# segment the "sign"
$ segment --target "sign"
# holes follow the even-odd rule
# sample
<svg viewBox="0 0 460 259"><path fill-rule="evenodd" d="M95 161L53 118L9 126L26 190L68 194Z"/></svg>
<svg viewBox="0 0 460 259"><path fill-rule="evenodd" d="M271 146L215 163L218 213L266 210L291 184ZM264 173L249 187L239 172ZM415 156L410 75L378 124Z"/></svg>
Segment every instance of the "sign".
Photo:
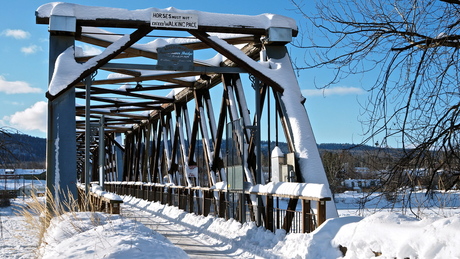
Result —
<svg viewBox="0 0 460 259"><path fill-rule="evenodd" d="M193 177L198 178L198 167L193 165L192 166L188 166L187 174L189 178Z"/></svg>
<svg viewBox="0 0 460 259"><path fill-rule="evenodd" d="M161 12L153 12L150 23L152 27L167 28L186 29L198 29L198 15L196 14L177 13Z"/></svg>
<svg viewBox="0 0 460 259"><path fill-rule="evenodd" d="M171 44L161 48L157 48L158 60L157 68L161 70L193 70L193 51L184 46L175 44Z"/></svg>

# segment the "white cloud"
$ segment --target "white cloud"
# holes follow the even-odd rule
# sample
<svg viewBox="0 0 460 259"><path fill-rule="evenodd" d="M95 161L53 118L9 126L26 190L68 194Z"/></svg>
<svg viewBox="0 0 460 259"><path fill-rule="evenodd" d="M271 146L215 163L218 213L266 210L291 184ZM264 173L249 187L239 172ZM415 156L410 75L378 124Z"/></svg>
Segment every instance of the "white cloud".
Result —
<svg viewBox="0 0 460 259"><path fill-rule="evenodd" d="M36 45L31 45L27 47L23 47L21 48L21 52L25 53L26 54L32 54L37 52L41 50L41 47L40 47Z"/></svg>
<svg viewBox="0 0 460 259"><path fill-rule="evenodd" d="M75 55L78 57L85 56L94 56L98 55L102 53L102 50L98 48L88 44L83 44L79 46L77 46Z"/></svg>
<svg viewBox="0 0 460 259"><path fill-rule="evenodd" d="M0 92L3 92L7 94L11 94L32 93L38 93L43 91L39 88L35 88L31 87L29 83L22 81L7 81L4 77L0 75Z"/></svg>
<svg viewBox="0 0 460 259"><path fill-rule="evenodd" d="M10 116L5 116L2 120L9 121L11 126L20 130L39 130L46 133L47 127L47 107L48 109L47 102L41 101L36 103L31 107L23 111L19 111L14 114Z"/></svg>
<svg viewBox="0 0 460 259"><path fill-rule="evenodd" d="M17 29L5 29L1 34L1 35L9 37L12 37L16 39L26 39L30 37L30 33L26 31Z"/></svg>
<svg viewBox="0 0 460 259"><path fill-rule="evenodd" d="M305 96L325 96L338 95L363 94L366 92L362 89L357 87L328 87L330 88L320 89L310 89L302 90L302 94Z"/></svg>

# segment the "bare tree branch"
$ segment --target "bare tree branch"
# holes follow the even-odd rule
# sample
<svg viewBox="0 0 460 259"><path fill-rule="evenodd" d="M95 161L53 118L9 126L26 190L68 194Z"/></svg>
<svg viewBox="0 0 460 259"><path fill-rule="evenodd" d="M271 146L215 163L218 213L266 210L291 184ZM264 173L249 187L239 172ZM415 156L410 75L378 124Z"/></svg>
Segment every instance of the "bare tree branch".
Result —
<svg viewBox="0 0 460 259"><path fill-rule="evenodd" d="M381 146L387 145L390 139L396 139L404 148L398 163L393 165L392 174L387 177L387 190L394 191L406 186L412 188L420 184L428 190L453 188L459 182L460 168L460 75L459 71L460 27L460 0L454 0L321 0L316 2L316 9L306 8L301 0L291 0L297 11L305 17L303 36L292 45L305 50L305 57L302 63L297 62L296 66L298 70L326 68L334 73L327 83L318 87L327 87L340 82L344 79L368 74L377 75L373 83L364 85L370 96L363 109L367 116L362 122L367 129L365 142L378 140ZM427 173L422 176L413 172L422 169Z"/></svg>

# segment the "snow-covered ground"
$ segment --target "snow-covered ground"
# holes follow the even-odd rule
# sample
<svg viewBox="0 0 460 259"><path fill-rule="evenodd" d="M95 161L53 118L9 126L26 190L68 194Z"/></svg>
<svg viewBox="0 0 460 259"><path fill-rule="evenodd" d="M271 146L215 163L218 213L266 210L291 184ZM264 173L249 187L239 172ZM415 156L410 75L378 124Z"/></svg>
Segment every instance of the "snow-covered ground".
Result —
<svg viewBox="0 0 460 259"><path fill-rule="evenodd" d="M18 208L23 205L25 200L19 198L12 201L12 206L0 208L0 258L36 258L35 253L38 242L36 235L32 234L28 225L27 225L23 216L16 215L18 212Z"/></svg>
<svg viewBox="0 0 460 259"><path fill-rule="evenodd" d="M201 239L203 243L213 246L231 246L234 258L373 258L377 256L384 258L460 258L460 250L455 246L460 237L460 219L458 205L460 192L439 193L429 197L422 192L412 195L418 199L455 206L422 210L419 219L406 210L404 215L399 208L389 210L385 201L373 195L364 208L358 201L364 199L365 195L354 192L336 195L337 205L341 217L329 220L313 233L307 234L286 234L282 231L272 233L256 226L252 223L241 224L233 220L227 221L209 216L205 217L192 215L175 208L124 196L125 205L143 209L154 217L165 217L184 228L184 235L194 236ZM186 254L160 235L140 224L123 217L98 213L76 213L53 220L45 239L46 244L41 250L45 258L68 258L72 257L99 258L187 258ZM0 258L33 258L37 241L27 234L27 227L20 216L15 216L11 207L0 209L2 226L1 249ZM23 204L23 199L15 199L14 204ZM346 256L341 252L346 249Z"/></svg>

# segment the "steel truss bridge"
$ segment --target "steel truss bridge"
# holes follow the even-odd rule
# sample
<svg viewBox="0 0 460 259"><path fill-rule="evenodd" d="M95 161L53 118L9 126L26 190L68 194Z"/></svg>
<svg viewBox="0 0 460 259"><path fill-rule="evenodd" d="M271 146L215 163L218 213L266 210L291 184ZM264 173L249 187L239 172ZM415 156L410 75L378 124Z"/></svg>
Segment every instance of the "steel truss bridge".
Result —
<svg viewBox="0 0 460 259"><path fill-rule="evenodd" d="M38 8L36 14L36 23L49 25L50 47L48 103L47 186L59 200L66 199L63 189L76 195L76 181L84 184L88 193L91 181L120 194L142 193L142 197L156 197L159 193L188 194L191 198L214 199L216 215L230 215L230 199L240 204L239 214L244 208L261 225L271 221L270 211L260 209L274 203L264 200L248 189L274 180L310 184L323 184L327 194L305 197L300 194L274 192L267 195L287 202L286 211L295 211L298 200L308 199L319 203L308 206L305 213L321 214L318 219L319 223L337 215L333 203L324 204L330 197L330 192L300 91L286 46L298 32L294 21L286 17L274 15L251 16L218 14L172 9L149 9L132 11L102 7L91 7L62 3L49 3ZM272 160L272 150L278 150L279 142L286 143L285 151ZM231 194L210 195L215 188ZM125 189L137 182L137 190ZM240 216L241 221L247 220L245 216ZM285 219L294 213L288 212Z"/></svg>

